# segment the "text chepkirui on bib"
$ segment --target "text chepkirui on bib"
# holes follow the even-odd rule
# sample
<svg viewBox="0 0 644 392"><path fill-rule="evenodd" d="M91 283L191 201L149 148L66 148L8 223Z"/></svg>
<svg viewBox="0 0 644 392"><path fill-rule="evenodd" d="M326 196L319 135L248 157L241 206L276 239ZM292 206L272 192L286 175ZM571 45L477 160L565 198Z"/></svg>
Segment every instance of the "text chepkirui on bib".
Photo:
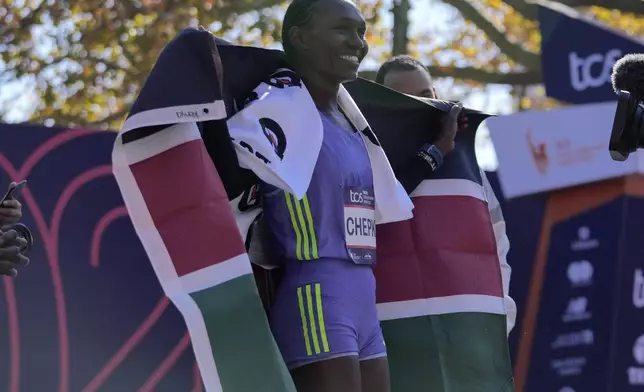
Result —
<svg viewBox="0 0 644 392"><path fill-rule="evenodd" d="M344 213L345 239L347 248L349 255L356 264L375 265L376 261L376 234L375 211L375 201L373 187L345 187L344 192Z"/></svg>

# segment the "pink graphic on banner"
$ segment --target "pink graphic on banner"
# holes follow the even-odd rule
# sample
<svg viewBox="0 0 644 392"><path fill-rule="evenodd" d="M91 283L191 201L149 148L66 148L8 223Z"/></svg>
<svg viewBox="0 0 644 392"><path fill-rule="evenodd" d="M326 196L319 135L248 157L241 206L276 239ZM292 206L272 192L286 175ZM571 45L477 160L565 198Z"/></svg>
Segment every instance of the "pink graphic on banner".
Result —
<svg viewBox="0 0 644 392"><path fill-rule="evenodd" d="M56 326L58 334L58 392L70 392L70 342L64 284L60 266L59 246L61 223L67 207L77 192L87 184L100 178L113 176L111 165L100 165L88 168L66 184L55 203L49 222L28 185L24 190L22 198L24 207L33 217L38 240L37 246L44 248L45 253L50 272L56 311ZM83 389L83 392L97 391L109 378L128 355L148 334L157 323L169 305L169 300L165 297L161 297L157 304L143 319L139 325L120 347L115 347L113 355ZM9 356L10 364L8 386L8 392L20 392L21 363L28 363L29 358L21 358L22 351L18 302L15 291L14 281L10 278L2 278L7 305L7 321L9 336ZM60 147L74 140L98 134L96 131L89 130L69 129L56 134L35 148L20 167L15 167L4 154L0 152L0 167L13 182L27 179L34 168L51 153ZM90 252L88 256L91 266L98 269L101 265L100 256L101 242L103 235L111 224L120 219L128 216L126 209L121 205L108 211L98 220L93 229L89 246ZM137 390L142 391L152 391L163 378L173 367L179 358L191 344L187 332L161 362L153 373L148 376L147 381ZM195 364L192 389L198 392L204 390Z"/></svg>

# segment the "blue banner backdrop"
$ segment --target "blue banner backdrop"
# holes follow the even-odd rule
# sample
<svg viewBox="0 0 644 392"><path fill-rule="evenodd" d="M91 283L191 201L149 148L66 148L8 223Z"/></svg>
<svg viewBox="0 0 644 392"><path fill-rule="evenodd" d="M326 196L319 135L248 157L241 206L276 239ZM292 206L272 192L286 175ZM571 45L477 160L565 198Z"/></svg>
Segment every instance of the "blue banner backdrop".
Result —
<svg viewBox="0 0 644 392"><path fill-rule="evenodd" d="M595 392L607 391L609 377L611 336L614 325L613 321L614 297L618 257L618 246L621 234L620 220L622 216L624 200L620 199L566 220L554 226L550 234L550 243L538 318L532 348L532 357L526 392L560 391Z"/></svg>
<svg viewBox="0 0 644 392"><path fill-rule="evenodd" d="M507 201L503 199L499 181L496 172L487 173L490 182L500 203L506 222L506 229L510 242L510 249L507 257L512 270L510 289L510 295L517 304L517 318L515 326L509 337L510 352L514 363L516 358L519 340L523 326L523 318L525 305L528 299L528 292L531 281L533 265L539 244L540 233L547 202L547 194L543 193L514 199Z"/></svg>
<svg viewBox="0 0 644 392"><path fill-rule="evenodd" d="M182 317L163 295L150 264L128 218L111 171L111 151L115 133L80 130L50 129L42 127L0 125L3 143L0 153L0 188L6 188L11 180L28 179L28 184L22 198L24 221L33 230L36 245L31 254L31 265L15 279L0 278L1 295L5 297L0 304L0 376L0 390L9 392L50 391L164 391L173 392L201 390L201 384Z"/></svg>
<svg viewBox="0 0 644 392"><path fill-rule="evenodd" d="M624 210L622 236L622 250L619 260L619 267L617 282L616 298L612 305L615 311L615 334L609 360L612 365L611 373L612 377L610 391L630 392L641 391L644 387L644 240L644 199L628 198L624 204Z"/></svg>
<svg viewBox="0 0 644 392"><path fill-rule="evenodd" d="M539 4L539 21L542 38L541 43L541 59L544 85L548 96L567 102L575 104L603 102L617 100L612 88L610 78L613 66L616 60L629 53L644 53L644 43L615 30L583 17L576 11L562 7L553 8Z"/></svg>
<svg viewBox="0 0 644 392"><path fill-rule="evenodd" d="M110 168L113 133L16 125L0 125L3 144L0 150L0 188L6 187L11 180L27 179L29 183L21 200L24 206L24 220L34 231L36 246L31 254L32 264L15 279L0 278L1 291L5 298L0 304L0 341L0 390L11 392L28 391L113 391L118 392L141 391L202 391L189 340L181 316L163 295L158 282L128 218ZM526 301L547 198L545 194L519 198L506 203L502 198L495 173L487 174L501 201L511 243L508 259L513 268L511 294L520 309L517 324L510 338L512 355L516 352L517 340L521 335L523 307ZM550 351L533 355L531 364L548 366L553 356ZM557 320L567 299L545 299L544 304L555 303ZM560 287L548 286L547 292L560 293ZM637 366L632 361L623 366Z"/></svg>

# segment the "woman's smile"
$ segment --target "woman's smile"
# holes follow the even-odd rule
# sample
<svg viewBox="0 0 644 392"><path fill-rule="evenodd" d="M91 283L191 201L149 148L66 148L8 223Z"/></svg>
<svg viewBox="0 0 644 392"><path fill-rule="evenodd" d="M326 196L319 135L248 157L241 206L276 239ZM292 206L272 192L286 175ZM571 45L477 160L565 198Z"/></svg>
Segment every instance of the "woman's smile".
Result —
<svg viewBox="0 0 644 392"><path fill-rule="evenodd" d="M355 55L343 55L339 57L343 58L342 59L352 63L358 66L359 66L360 62L359 57Z"/></svg>

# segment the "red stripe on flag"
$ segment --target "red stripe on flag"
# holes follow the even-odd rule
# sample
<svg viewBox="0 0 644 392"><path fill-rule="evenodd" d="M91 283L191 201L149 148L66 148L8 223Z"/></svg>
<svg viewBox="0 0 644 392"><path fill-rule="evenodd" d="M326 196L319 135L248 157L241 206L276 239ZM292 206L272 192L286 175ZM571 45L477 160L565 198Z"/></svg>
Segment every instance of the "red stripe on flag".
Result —
<svg viewBox="0 0 644 392"><path fill-rule="evenodd" d="M377 299L379 303L468 294L503 296L501 274L494 235L486 203L478 199L461 196L428 196L414 198L414 216L412 220L378 226L377 235L377 264L375 271L377 282Z"/></svg>
<svg viewBox="0 0 644 392"><path fill-rule="evenodd" d="M222 182L201 140L196 140L178 146L153 157L132 165L131 169L148 209L174 264L177 274L181 276L221 262L245 253L245 247L240 235Z"/></svg>

